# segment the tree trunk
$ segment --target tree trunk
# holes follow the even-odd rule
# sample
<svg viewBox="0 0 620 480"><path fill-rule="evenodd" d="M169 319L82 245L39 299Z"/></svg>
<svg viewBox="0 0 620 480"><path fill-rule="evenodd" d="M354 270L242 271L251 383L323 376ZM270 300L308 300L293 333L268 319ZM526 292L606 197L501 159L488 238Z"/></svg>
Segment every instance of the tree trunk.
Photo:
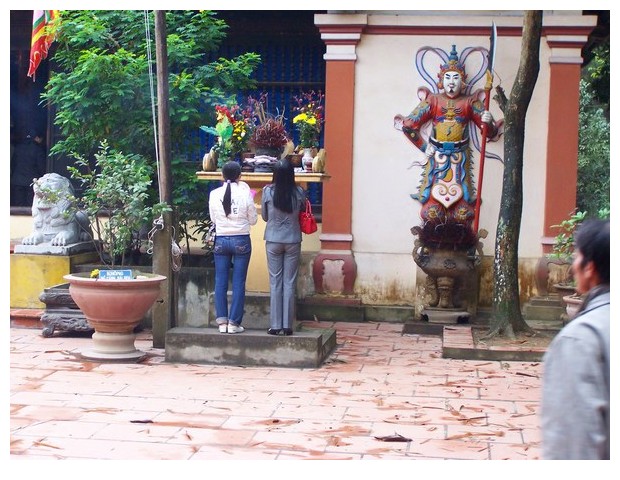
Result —
<svg viewBox="0 0 620 480"><path fill-rule="evenodd" d="M516 332L533 332L523 318L520 307L518 251L523 199L523 157L526 115L539 72L539 51L542 26L542 11L526 11L524 17L520 63L515 81L508 101L500 101L500 107L505 114L504 149L504 167L501 202L500 207L495 248L494 271L493 313L487 338L498 334L513 337Z"/></svg>

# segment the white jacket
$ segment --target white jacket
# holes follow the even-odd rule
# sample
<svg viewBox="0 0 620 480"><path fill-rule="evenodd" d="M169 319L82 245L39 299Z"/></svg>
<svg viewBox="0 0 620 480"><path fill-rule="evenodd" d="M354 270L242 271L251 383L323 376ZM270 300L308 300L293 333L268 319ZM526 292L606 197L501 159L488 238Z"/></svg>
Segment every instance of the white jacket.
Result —
<svg viewBox="0 0 620 480"><path fill-rule="evenodd" d="M236 182L231 182L231 213L227 218L224 211L223 200L227 185L226 183L211 192L209 198L209 212L211 221L216 224L216 236L223 236L246 235L250 234L250 226L257 224L257 212L252 193L247 183L240 181Z"/></svg>

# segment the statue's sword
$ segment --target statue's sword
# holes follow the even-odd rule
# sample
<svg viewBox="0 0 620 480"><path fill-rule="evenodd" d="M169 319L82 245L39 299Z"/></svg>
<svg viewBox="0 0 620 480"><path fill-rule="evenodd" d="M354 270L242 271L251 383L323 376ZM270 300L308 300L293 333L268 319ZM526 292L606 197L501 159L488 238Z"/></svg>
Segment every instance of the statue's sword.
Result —
<svg viewBox="0 0 620 480"><path fill-rule="evenodd" d="M476 235L478 232L483 181L484 165L486 149L488 124L483 123L481 131L482 133L478 179L478 183L473 230ZM490 42L490 46L488 54L488 65L486 73L485 95L484 106L485 111L489 110L491 91L493 83L493 69L495 58L496 43L497 31L495 23L493 21Z"/></svg>

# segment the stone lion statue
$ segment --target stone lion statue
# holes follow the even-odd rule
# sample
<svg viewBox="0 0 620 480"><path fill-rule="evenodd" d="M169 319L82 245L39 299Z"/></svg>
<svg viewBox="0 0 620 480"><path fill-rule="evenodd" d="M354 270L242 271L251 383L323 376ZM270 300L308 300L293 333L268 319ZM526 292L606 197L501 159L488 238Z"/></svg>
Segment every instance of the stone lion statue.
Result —
<svg viewBox="0 0 620 480"><path fill-rule="evenodd" d="M74 191L71 182L67 178L55 173L48 173L33 182L34 198L32 207L33 227L33 233L22 240L22 245L36 245L49 242L53 246L64 246L75 243L92 240L92 232L87 215L82 211L76 209Z"/></svg>

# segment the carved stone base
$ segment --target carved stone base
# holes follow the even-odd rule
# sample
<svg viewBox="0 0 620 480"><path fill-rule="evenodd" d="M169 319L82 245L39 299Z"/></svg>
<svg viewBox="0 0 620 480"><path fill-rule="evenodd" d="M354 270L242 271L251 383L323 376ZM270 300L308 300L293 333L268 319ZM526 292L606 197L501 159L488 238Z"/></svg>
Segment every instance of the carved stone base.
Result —
<svg viewBox="0 0 620 480"><path fill-rule="evenodd" d="M41 321L44 326L42 332L43 337L51 337L56 330L71 332L82 332L91 333L95 331L88 323L84 315L74 302L69 292L69 283L57 285L44 289L39 298L45 305L45 310L41 317Z"/></svg>

